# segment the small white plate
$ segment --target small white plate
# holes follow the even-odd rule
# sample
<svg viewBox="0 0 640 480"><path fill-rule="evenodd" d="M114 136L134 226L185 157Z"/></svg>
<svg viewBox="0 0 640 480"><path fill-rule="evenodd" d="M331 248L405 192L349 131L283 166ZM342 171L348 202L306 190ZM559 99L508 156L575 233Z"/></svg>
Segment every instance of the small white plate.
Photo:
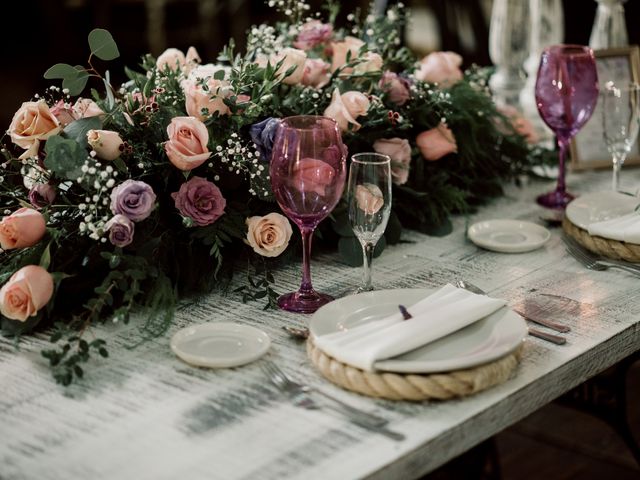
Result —
<svg viewBox="0 0 640 480"><path fill-rule="evenodd" d="M467 233L470 240L480 247L499 252L508 253L518 253L531 251L541 247L550 239L550 231L539 225L529 222L517 220L488 220L476 223L469 228Z"/></svg>
<svg viewBox="0 0 640 480"><path fill-rule="evenodd" d="M575 199L566 206L565 214L570 221L575 225L586 230L589 224L602 221L613 219L632 212L639 203L639 199L635 197L612 191L602 191L585 194Z"/></svg>
<svg viewBox="0 0 640 480"><path fill-rule="evenodd" d="M490 362L507 354L517 348L527 335L527 327L524 319L508 308L502 308L493 314L447 336L399 356L374 363L375 368L379 370L403 373L429 373L442 372L468 368ZM312 335L316 336L350 329L362 324L383 318L398 311L398 305L409 307L435 291L430 289L398 289L376 291L347 296L325 305L316 311L311 318L309 327Z"/></svg>
<svg viewBox="0 0 640 480"><path fill-rule="evenodd" d="M171 350L180 358L191 365L198 366L216 368L232 367L246 364L259 358L267 352L270 346L270 340L266 333L254 327L226 322L207 323L186 327L174 334L170 342Z"/></svg>

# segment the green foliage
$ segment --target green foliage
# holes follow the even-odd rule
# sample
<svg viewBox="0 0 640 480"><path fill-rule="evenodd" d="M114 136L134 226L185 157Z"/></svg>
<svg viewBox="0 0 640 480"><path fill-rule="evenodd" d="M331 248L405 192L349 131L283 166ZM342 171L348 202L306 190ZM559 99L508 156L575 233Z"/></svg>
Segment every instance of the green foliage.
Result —
<svg viewBox="0 0 640 480"><path fill-rule="evenodd" d="M255 272L252 276L248 267L247 271L246 284L235 289L233 293L238 293L242 295L242 302L244 303L265 299L266 303L263 307L264 310L277 308L277 301L279 294L273 288L275 281L273 274L270 270L267 262L263 259L262 263L255 266Z"/></svg>
<svg viewBox="0 0 640 480"><path fill-rule="evenodd" d="M116 44L110 32L104 29L96 28L89 33L88 37L88 41L91 53L102 60L109 61L119 57L119 52Z"/></svg>
<svg viewBox="0 0 640 480"><path fill-rule="evenodd" d="M87 152L79 143L71 139L66 139L60 136L54 136L47 140L45 147L45 151L47 155L45 161L45 166L59 177L71 180L76 180L81 174L81 167L84 163L87 157Z"/></svg>
<svg viewBox="0 0 640 480"><path fill-rule="evenodd" d="M87 134L89 130L97 130L101 129L102 125L101 119L97 115L96 117L82 118L74 121L67 125L63 130L66 137L73 140L83 148L87 148L88 144Z"/></svg>
<svg viewBox="0 0 640 480"><path fill-rule="evenodd" d="M73 66L62 63L58 63L47 70L44 75L44 78L49 79L62 79L62 88L67 89L70 95L77 95L82 92L86 85L90 74L81 66Z"/></svg>

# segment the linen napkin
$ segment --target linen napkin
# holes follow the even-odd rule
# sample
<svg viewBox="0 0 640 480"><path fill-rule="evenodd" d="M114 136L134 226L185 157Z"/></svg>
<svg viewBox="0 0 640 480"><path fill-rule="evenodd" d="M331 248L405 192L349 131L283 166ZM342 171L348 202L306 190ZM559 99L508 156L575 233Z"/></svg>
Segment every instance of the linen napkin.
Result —
<svg viewBox="0 0 640 480"><path fill-rule="evenodd" d="M448 284L407 309L413 318L405 321L400 312L379 320L374 321L346 330L315 337L316 346L329 355L344 363L368 371L373 371L375 362L402 354L434 341L475 322L489 315L505 305L506 301L475 294Z"/></svg>
<svg viewBox="0 0 640 480"><path fill-rule="evenodd" d="M593 223L588 225L588 234L598 236L610 239L632 243L640 244L640 214L637 212L634 212L609 220Z"/></svg>

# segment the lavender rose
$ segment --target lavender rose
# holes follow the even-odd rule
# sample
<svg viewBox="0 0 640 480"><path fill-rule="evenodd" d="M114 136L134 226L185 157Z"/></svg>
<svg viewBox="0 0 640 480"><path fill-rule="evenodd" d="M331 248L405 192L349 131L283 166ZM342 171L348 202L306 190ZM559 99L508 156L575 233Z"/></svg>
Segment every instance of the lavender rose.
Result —
<svg viewBox="0 0 640 480"><path fill-rule="evenodd" d="M191 219L199 226L205 226L214 223L218 218L224 214L224 210L226 206L226 201L217 186L203 178L195 176L188 181L182 184L178 192L171 195L175 202L175 206L182 215Z"/></svg>
<svg viewBox="0 0 640 480"><path fill-rule="evenodd" d="M276 132L281 119L270 117L262 121L254 124L250 128L250 135L260 153L260 160L264 162L269 162L271 158L271 154Z"/></svg>
<svg viewBox="0 0 640 480"><path fill-rule="evenodd" d="M109 239L112 244L119 247L124 247L128 245L132 242L134 234L134 223L127 217L121 214L117 214L107 222L104 229L109 232Z"/></svg>
<svg viewBox="0 0 640 480"><path fill-rule="evenodd" d="M56 190L52 185L48 184L35 184L30 190L28 196L30 202L35 208L40 209L46 206L52 204L56 196Z"/></svg>
<svg viewBox="0 0 640 480"><path fill-rule="evenodd" d="M156 196L151 187L144 182L128 179L113 189L111 193L111 211L115 214L120 214L135 222L141 221L147 218L150 214L155 204Z"/></svg>

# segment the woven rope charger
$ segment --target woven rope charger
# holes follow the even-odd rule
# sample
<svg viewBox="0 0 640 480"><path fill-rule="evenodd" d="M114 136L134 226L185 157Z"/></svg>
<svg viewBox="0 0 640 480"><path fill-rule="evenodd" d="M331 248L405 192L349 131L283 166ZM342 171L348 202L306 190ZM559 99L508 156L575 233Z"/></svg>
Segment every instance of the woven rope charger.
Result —
<svg viewBox="0 0 640 480"><path fill-rule="evenodd" d="M640 262L640 245L608 239L597 236L592 236L585 230L575 225L566 216L563 220L563 230L584 247L592 252L614 259L619 259L631 262Z"/></svg>
<svg viewBox="0 0 640 480"><path fill-rule="evenodd" d="M444 373L424 374L377 373L367 372L345 364L329 356L315 346L310 337L307 342L307 353L312 362L327 379L341 387L368 396L396 400L420 401L425 400L444 400L471 395L506 381L516 369L522 356L522 346L518 347L515 351L492 362L469 369Z"/></svg>

